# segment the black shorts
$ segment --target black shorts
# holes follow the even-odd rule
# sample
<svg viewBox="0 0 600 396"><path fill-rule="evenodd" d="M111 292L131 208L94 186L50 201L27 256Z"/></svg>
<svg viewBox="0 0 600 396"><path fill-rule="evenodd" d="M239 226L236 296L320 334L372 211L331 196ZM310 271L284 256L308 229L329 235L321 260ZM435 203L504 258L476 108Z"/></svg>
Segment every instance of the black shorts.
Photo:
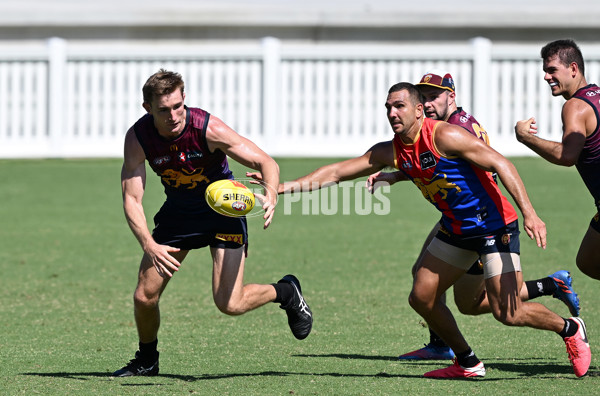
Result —
<svg viewBox="0 0 600 396"><path fill-rule="evenodd" d="M442 226L436 235L437 238L446 243L463 249L477 252L480 256L484 254L499 252L513 253L520 254L519 228L517 219L500 229L492 231L488 234L473 236L462 236L451 233Z"/></svg>
<svg viewBox="0 0 600 396"><path fill-rule="evenodd" d="M484 274L483 267L483 263L478 258L478 260L474 262L472 266L467 270L466 274L473 275L482 275ZM495 173L491 176L493 176L495 182L497 183L496 179L496 175ZM442 220L440 220L440 226L443 227Z"/></svg>
<svg viewBox="0 0 600 396"><path fill-rule="evenodd" d="M467 271L466 273L470 275L484 275L483 264L481 260L477 260Z"/></svg>
<svg viewBox="0 0 600 396"><path fill-rule="evenodd" d="M592 219L590 223L590 227L594 229L596 231L600 233L600 212L598 212Z"/></svg>
<svg viewBox="0 0 600 396"><path fill-rule="evenodd" d="M184 212L166 202L154 217L155 227L152 234L154 240L158 243L186 250L196 249L208 246L219 248L235 249L248 244L247 222L245 217L230 217L219 214L209 208L200 212Z"/></svg>

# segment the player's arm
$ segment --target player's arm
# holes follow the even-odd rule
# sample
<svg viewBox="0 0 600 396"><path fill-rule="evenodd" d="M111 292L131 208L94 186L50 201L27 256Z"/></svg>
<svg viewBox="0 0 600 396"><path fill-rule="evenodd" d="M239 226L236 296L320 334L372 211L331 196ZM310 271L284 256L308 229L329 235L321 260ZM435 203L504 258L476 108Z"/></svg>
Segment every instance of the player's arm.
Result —
<svg viewBox="0 0 600 396"><path fill-rule="evenodd" d="M264 189L265 195L263 206L265 223L264 228L268 227L272 220L277 199L277 188L279 184L279 166L273 159L250 140L238 134L217 117L211 116L207 128L206 137L210 152L219 149L234 160L245 166L258 171L263 175L262 184Z"/></svg>
<svg viewBox="0 0 600 396"><path fill-rule="evenodd" d="M388 172L380 171L370 175L367 179L366 183L366 187L370 193L374 193L376 189L380 186L385 185L392 185L397 182L409 180L409 179L404 172L400 171Z"/></svg>
<svg viewBox="0 0 600 396"><path fill-rule="evenodd" d="M392 141L378 143L369 149L366 153L361 156L343 161L323 166L308 174L293 181L282 184L279 189L279 193L306 192L319 189L325 187L347 180L352 180L363 176L367 176L382 169L387 166L394 166Z"/></svg>
<svg viewBox="0 0 600 396"><path fill-rule="evenodd" d="M591 107L581 100L575 99L571 99L565 103L562 110L563 134L561 142L550 141L537 136L537 128L534 117L527 120L518 121L515 127L516 136L518 141L524 144L543 158L552 163L564 166L571 166L575 164L584 146L587 134L587 131L591 131L595 130L596 119Z"/></svg>
<svg viewBox="0 0 600 396"><path fill-rule="evenodd" d="M178 270L180 263L168 253L179 251L179 249L167 246L157 244L154 240L147 226L146 219L142 203L145 187L146 178L145 163L145 155L132 127L127 133L125 138L124 159L121 174L121 180L124 212L129 226L137 240L138 240L145 254L149 256L158 273L162 276L171 277L173 272Z"/></svg>
<svg viewBox="0 0 600 396"><path fill-rule="evenodd" d="M472 135L461 128L448 124L444 124L437 127L434 137L436 147L441 154L448 157L456 156L464 159L484 170L497 173L506 189L510 194L519 208L523 216L523 226L530 238L535 239L538 247L546 248L546 228L544 223L537 215L531 203L522 180L513 164L507 159L481 140Z"/></svg>

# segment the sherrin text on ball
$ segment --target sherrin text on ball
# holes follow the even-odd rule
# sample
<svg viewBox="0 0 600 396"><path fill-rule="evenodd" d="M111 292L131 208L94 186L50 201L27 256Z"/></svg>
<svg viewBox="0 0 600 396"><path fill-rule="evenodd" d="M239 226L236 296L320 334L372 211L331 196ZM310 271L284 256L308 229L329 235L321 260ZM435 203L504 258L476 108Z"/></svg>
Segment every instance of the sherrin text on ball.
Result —
<svg viewBox="0 0 600 396"><path fill-rule="evenodd" d="M243 184L235 180L225 179L211 183L207 188L205 194L205 198L209 206L218 213L228 216L232 216L236 217L243 216L250 212L253 208L255 204L255 198L253 193Z"/></svg>

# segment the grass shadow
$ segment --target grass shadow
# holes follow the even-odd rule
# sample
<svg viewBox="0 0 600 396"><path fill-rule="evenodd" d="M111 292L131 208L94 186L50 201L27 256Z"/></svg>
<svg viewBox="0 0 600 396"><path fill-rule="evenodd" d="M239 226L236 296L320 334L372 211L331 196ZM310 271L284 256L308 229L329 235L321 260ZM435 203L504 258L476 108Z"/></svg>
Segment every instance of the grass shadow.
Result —
<svg viewBox="0 0 600 396"><path fill-rule="evenodd" d="M71 379L80 380L88 380L91 378L104 378L110 381L115 381L137 379L161 378L179 380L189 382L212 380L226 379L242 377L259 377L263 376L268 377L305 376L344 377L373 378L420 378L420 375L391 374L387 373L366 374L350 373L335 373L289 372L266 371L254 373L232 373L214 374L192 375L182 375L163 373L153 377L136 377L120 378L110 377L110 373L90 372L67 372L45 373L23 373L20 375ZM123 383L122 386L137 386L135 385L146 386L155 384L146 382L142 384Z"/></svg>
<svg viewBox="0 0 600 396"><path fill-rule="evenodd" d="M568 375L573 374L571 366L567 363L555 363L551 362L546 358L540 358L534 357L505 359L501 358L484 358L482 359L488 372L496 370L508 373L514 373L519 378L535 376L537 378L555 378L556 375ZM434 366L442 368L444 364L445 360L399 360L397 356L366 355L356 354L298 354L294 357L319 358L354 359L365 360L393 361L403 365L420 366ZM586 376L593 377L600 376L600 371L596 368L590 368Z"/></svg>
<svg viewBox="0 0 600 396"><path fill-rule="evenodd" d="M182 375L163 373L153 377L157 381L138 383L125 382L120 385L125 386L145 386L158 385L161 379L168 379L189 382L205 381L238 378L267 377L306 376L315 377L335 377L362 378L423 378L422 374L396 374L384 372L372 374L331 372L318 373L312 372L267 371L252 373L231 373L188 375ZM580 380L572 374L570 367L564 365L532 363L526 364L497 363L486 365L488 373L485 379L458 379L471 381L476 380L495 381L520 380L526 377L534 377L538 379L555 379L559 376L564 375L562 379L573 380ZM21 375L70 379L82 381L86 381L92 378L103 378L107 381L122 381L141 380L147 381L151 377L140 377L118 378L111 377L110 373L98 372L71 372L37 373L29 372ZM421 366L443 366L443 361L431 361L423 362L399 361L401 365ZM356 355L334 355L320 356L348 359L358 358L367 360L370 356ZM511 377L493 378L495 369L506 373L515 373ZM596 368L588 372L587 377L600 377L600 371Z"/></svg>

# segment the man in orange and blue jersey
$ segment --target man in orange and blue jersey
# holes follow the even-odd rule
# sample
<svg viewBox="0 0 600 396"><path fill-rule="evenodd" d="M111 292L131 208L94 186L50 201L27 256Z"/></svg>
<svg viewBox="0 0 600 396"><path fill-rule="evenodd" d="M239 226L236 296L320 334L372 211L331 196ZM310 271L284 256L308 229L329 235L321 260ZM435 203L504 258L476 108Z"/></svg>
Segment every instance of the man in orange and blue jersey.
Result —
<svg viewBox="0 0 600 396"><path fill-rule="evenodd" d="M441 227L426 251L416 272L409 300L411 306L452 349L457 354L453 366L425 373L425 377L440 378L484 377L485 373L484 365L476 356L461 333L451 312L439 297L458 280L478 258L482 261L487 295L492 313L497 320L508 326L523 326L555 332L563 338L575 375L579 377L587 373L591 360L591 353L583 320L577 317L564 319L541 304L521 301L519 291L523 282L519 252L519 229L517 212L503 195L490 174L495 171L523 214L523 226L528 236L536 241L538 247L546 248L546 227L533 208L521 179L513 164L484 142L458 126L425 117L422 93L411 83L398 83L390 88L386 102L387 117L394 134L393 139L374 145L361 156L321 167L307 175L279 185L278 193L308 192L347 180L367 176L386 167L393 167L403 171L403 180L411 180L422 192L425 198L442 213ZM259 179L261 175L249 174Z"/></svg>
<svg viewBox="0 0 600 396"><path fill-rule="evenodd" d="M475 118L456 103L456 94L455 81L450 73L442 70L433 70L424 74L416 86L424 97L424 110L427 117L436 120L441 120L461 127L487 144L490 144L487 132ZM579 316L579 299L572 287L572 279L569 271L561 270L543 278L524 282L519 293L521 300L526 301L544 295L550 295L564 302L573 316ZM490 312L489 303L487 299L483 274L482 264L478 259L469 269L466 274L457 281L453 288L455 302L461 314L476 315ZM430 337L430 342L422 348L399 356L400 360L441 360L455 358L452 349L429 327ZM371 188L371 192L378 186L385 184L392 184L404 177L402 170L395 172L378 172L369 177L367 183ZM431 241L440 229L441 223L437 222L424 242L420 253L412 269L412 274L415 274L421 259ZM445 293L442 298L443 303L445 299Z"/></svg>

